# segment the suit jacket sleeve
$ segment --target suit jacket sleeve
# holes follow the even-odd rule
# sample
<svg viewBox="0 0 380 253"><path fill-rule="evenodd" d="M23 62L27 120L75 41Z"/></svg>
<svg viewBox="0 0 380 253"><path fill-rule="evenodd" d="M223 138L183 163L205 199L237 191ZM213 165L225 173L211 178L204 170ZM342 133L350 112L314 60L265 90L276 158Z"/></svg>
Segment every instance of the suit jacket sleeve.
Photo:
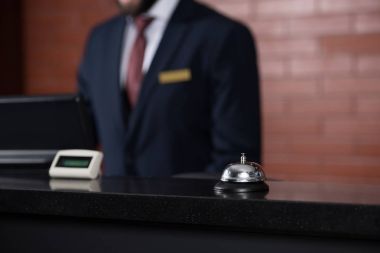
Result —
<svg viewBox="0 0 380 253"><path fill-rule="evenodd" d="M222 170L228 163L239 161L240 153L247 153L250 160L257 162L261 162L261 127L260 112L259 79L257 65L255 44L251 34L247 28L237 23L228 33L217 51L212 63L211 80L213 93L212 98L212 122L211 131L213 149L212 158L212 163L208 166L207 171L213 172Z"/></svg>
<svg viewBox="0 0 380 253"><path fill-rule="evenodd" d="M90 56L91 56L91 52L94 42L94 30L93 30L87 40L85 50L81 60L77 74L77 82L78 94L84 99L86 106L87 111L89 114L92 121L92 122L96 121L94 119L94 115L91 103L91 88L90 84L88 80L88 62L91 61ZM96 124L93 124L94 127L96 132ZM99 140L96 140L97 144L99 144ZM97 137L97 134L95 134L95 137Z"/></svg>
<svg viewBox="0 0 380 253"><path fill-rule="evenodd" d="M91 103L91 95L90 88L91 90L90 84L88 80L89 76L91 61L96 60L91 58L95 50L96 38L95 34L97 29L95 27L90 33L87 39L84 50L77 74L77 85L79 93L86 101L86 102Z"/></svg>

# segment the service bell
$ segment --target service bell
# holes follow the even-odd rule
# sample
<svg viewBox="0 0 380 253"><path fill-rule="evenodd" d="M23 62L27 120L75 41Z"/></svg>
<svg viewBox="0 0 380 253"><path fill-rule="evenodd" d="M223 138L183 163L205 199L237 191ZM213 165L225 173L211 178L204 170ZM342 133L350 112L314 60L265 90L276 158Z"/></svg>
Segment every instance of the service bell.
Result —
<svg viewBox="0 0 380 253"><path fill-rule="evenodd" d="M247 192L264 191L268 191L269 189L268 185L265 182L266 178L262 166L257 163L248 161L246 159L245 153L242 153L241 156L240 163L232 163L227 165L221 177L221 181L216 184L214 188L216 192Z"/></svg>

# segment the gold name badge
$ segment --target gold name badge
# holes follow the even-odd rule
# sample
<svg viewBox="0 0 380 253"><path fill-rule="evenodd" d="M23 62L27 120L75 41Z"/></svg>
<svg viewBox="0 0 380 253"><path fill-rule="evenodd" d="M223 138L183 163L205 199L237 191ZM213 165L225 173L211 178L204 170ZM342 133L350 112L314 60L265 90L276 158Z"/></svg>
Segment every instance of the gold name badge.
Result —
<svg viewBox="0 0 380 253"><path fill-rule="evenodd" d="M170 84L174 83L190 81L192 77L191 74L191 70L187 68L185 69L179 69L175 70L163 71L159 73L159 83L162 84Z"/></svg>

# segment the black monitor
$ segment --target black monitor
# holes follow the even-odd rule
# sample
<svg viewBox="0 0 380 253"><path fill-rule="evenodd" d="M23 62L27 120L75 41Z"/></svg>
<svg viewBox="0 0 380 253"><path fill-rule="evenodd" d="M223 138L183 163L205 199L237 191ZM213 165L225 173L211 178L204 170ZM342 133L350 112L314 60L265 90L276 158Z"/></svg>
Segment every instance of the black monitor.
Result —
<svg viewBox="0 0 380 253"><path fill-rule="evenodd" d="M57 150L66 149L94 149L96 144L93 124L90 116L86 109L83 99L76 95L56 95L52 96L28 96L0 97L0 164L21 164L46 163L51 161Z"/></svg>

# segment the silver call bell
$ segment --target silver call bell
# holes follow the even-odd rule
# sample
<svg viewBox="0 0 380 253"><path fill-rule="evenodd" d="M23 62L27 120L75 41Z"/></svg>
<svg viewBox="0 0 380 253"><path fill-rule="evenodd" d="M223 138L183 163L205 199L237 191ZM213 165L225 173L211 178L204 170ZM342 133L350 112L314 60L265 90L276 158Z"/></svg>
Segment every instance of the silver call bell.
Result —
<svg viewBox="0 0 380 253"><path fill-rule="evenodd" d="M239 193L243 192L247 192L268 191L269 189L268 185L265 182L266 178L262 166L257 163L248 161L244 153L241 153L240 163L232 163L227 165L223 172L220 182L217 183L214 188L216 192L235 192Z"/></svg>

